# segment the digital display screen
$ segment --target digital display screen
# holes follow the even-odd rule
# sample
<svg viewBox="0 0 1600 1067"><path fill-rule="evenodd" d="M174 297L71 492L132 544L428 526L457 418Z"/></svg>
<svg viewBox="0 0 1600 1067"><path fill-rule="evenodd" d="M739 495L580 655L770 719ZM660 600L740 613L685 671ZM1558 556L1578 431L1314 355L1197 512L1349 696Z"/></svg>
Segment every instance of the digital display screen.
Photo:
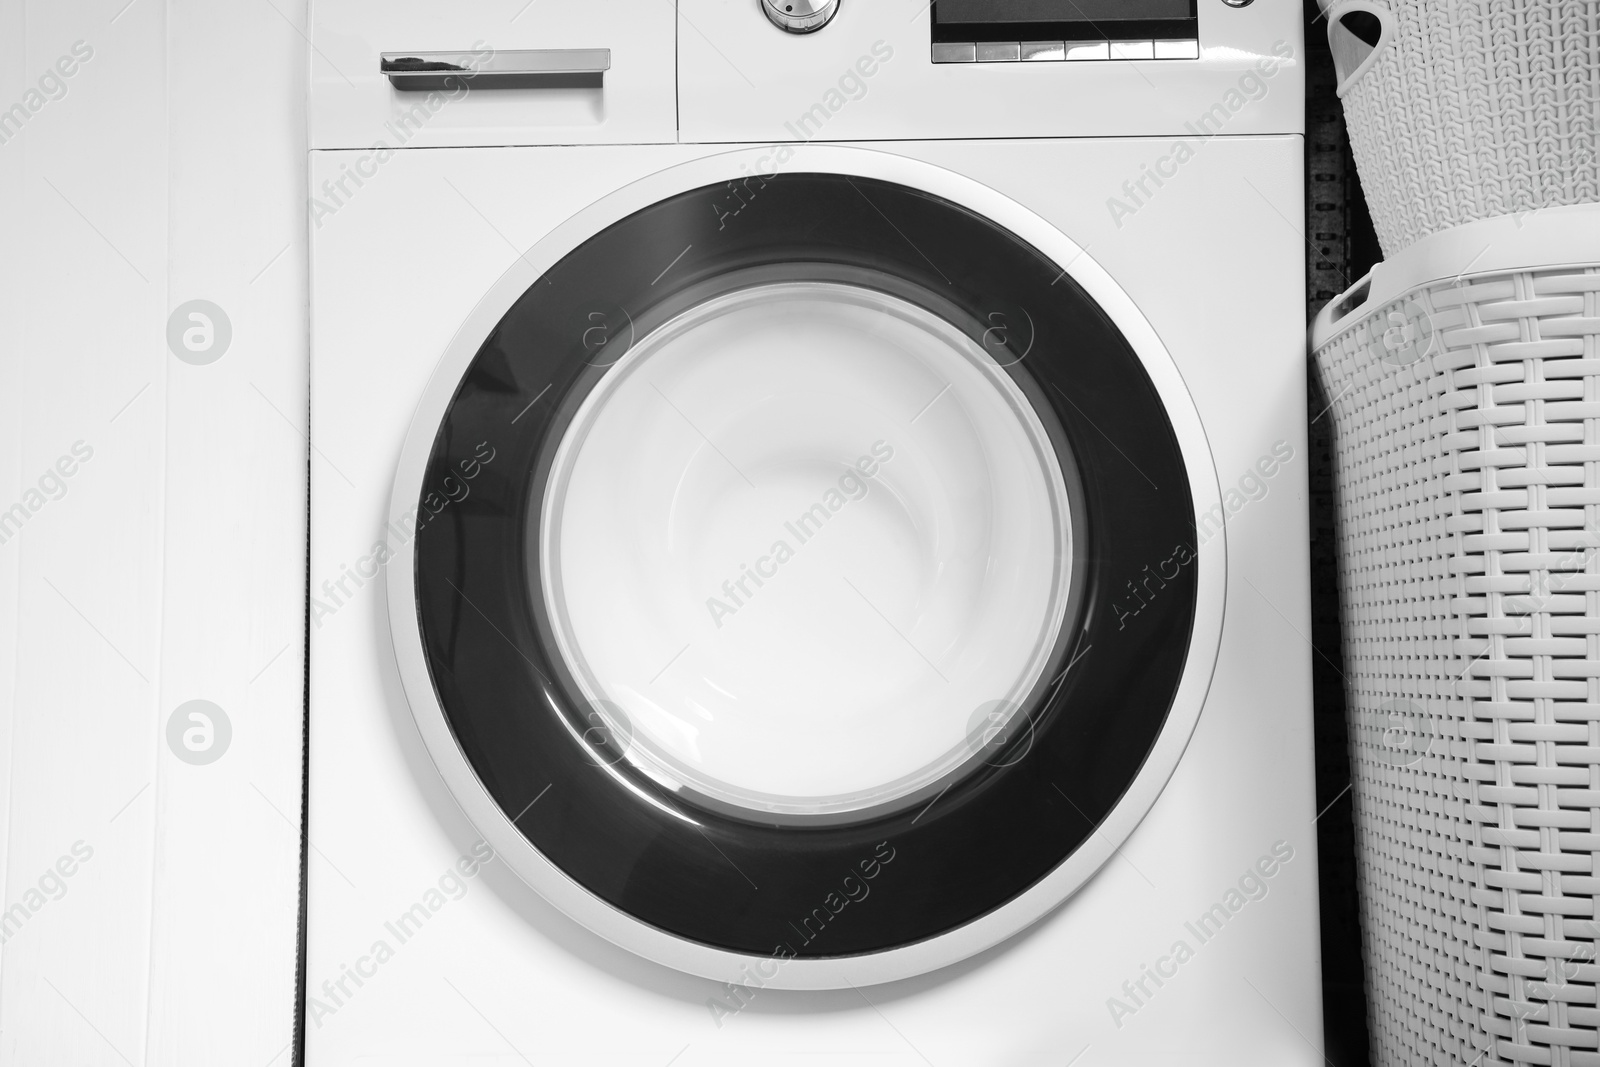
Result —
<svg viewBox="0 0 1600 1067"><path fill-rule="evenodd" d="M935 19L938 23L1062 22L1188 19L1195 16L1195 0L936 0Z"/></svg>
<svg viewBox="0 0 1600 1067"><path fill-rule="evenodd" d="M933 40L942 41L1068 40L1073 41L1176 39L1197 39L1196 0L935 0L933 7Z"/></svg>

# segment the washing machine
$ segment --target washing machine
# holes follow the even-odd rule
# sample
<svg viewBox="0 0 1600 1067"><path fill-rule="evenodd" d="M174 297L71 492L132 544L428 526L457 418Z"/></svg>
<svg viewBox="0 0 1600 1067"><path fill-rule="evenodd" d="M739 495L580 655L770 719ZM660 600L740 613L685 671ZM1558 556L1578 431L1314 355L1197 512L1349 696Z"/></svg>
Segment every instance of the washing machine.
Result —
<svg viewBox="0 0 1600 1067"><path fill-rule="evenodd" d="M321 0L310 31L311 479L304 1061L309 1064L1315 1064L1322 1060L1311 726L1302 293L1302 28L1297 5L1229 0L516 0L459 4Z"/></svg>

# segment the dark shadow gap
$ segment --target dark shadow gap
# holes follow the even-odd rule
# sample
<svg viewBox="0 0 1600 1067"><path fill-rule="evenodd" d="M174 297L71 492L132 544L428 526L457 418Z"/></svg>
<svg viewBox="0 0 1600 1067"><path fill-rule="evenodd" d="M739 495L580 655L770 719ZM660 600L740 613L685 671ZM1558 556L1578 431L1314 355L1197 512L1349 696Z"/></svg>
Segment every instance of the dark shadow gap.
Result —
<svg viewBox="0 0 1600 1067"><path fill-rule="evenodd" d="M1339 584L1339 553L1335 509L1334 421L1313 363L1308 369L1308 432L1312 641L1322 655L1313 657L1313 687L1318 849L1325 1058L1332 1067L1367 1067L1371 1063L1359 893L1359 876L1348 743ZM1303 0L1307 30L1306 171L1307 321L1366 274L1382 256L1358 182L1323 21L1316 0Z"/></svg>

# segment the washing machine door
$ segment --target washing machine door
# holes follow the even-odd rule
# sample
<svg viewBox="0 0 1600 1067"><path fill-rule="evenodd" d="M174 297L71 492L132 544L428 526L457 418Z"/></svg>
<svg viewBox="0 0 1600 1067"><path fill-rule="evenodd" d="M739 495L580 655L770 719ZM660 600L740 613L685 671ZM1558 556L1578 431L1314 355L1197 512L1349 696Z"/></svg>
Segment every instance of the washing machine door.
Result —
<svg viewBox="0 0 1600 1067"><path fill-rule="evenodd" d="M1167 356L1127 298L1059 232L993 191L934 167L871 151L809 148L786 173L752 173L753 153L733 153L666 171L602 200L524 256L459 334L419 408L397 477L392 528L415 534L390 567L391 626L414 717L451 791L498 854L556 905L612 941L679 969L745 984L822 988L894 979L951 963L1016 932L1081 886L1140 819L1171 772L1194 723L1214 661L1220 620L1220 544L1197 545L1195 515L1216 503L1215 481L1192 407Z"/></svg>

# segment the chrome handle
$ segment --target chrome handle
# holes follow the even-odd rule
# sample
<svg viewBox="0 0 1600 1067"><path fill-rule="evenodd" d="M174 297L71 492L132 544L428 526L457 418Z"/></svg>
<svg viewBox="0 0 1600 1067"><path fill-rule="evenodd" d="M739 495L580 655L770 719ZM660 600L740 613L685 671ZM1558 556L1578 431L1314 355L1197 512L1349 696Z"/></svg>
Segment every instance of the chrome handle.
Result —
<svg viewBox="0 0 1600 1067"><path fill-rule="evenodd" d="M610 66L610 49L551 49L527 50L448 52L386 52L380 54L380 69L398 91L451 90L464 83L473 89L569 88L602 88L604 75Z"/></svg>

